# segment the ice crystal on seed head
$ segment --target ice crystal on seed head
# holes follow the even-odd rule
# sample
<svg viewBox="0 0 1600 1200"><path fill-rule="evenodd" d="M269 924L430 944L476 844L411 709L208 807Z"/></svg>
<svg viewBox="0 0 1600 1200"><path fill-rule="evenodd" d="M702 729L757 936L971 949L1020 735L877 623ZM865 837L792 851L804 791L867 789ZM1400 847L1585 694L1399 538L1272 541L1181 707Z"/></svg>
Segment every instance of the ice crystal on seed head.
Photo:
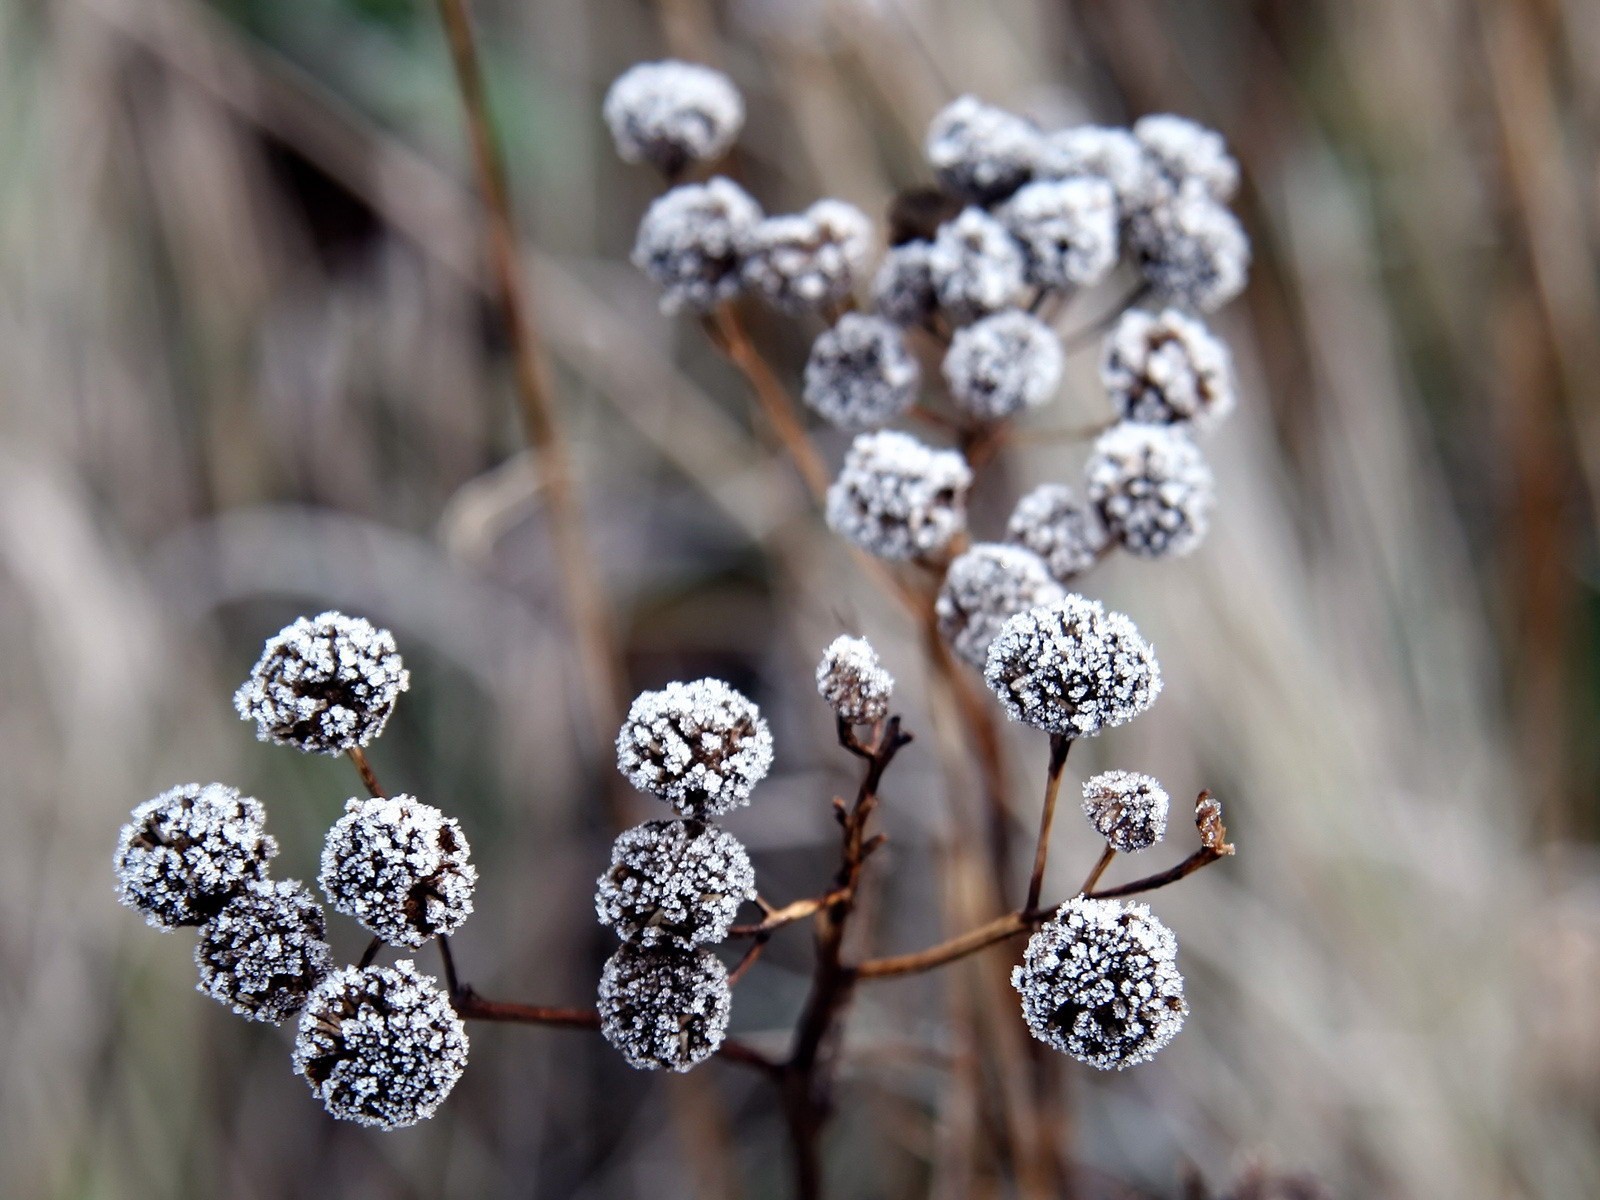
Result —
<svg viewBox="0 0 1600 1200"><path fill-rule="evenodd" d="M803 214L768 217L753 230L743 268L744 284L783 312L796 313L811 311L848 296L870 253L872 241L872 222L857 208L839 200L825 199L812 204Z"/></svg>
<svg viewBox="0 0 1600 1200"><path fill-rule="evenodd" d="M300 1011L312 990L327 976L332 966L323 910L299 882L257 880L245 886L202 928L195 953L199 976L198 989L248 1019L278 1023Z"/></svg>
<svg viewBox="0 0 1600 1200"><path fill-rule="evenodd" d="M621 159L631 162L647 161L671 177L688 163L718 157L730 147L744 122L744 110L741 95L724 74L704 66L672 60L637 64L614 80L604 100L603 113Z"/></svg>
<svg viewBox="0 0 1600 1200"><path fill-rule="evenodd" d="M1195 181L1186 181L1173 196L1135 215L1129 224L1128 240L1143 277L1158 298L1211 312L1238 295L1247 281L1250 256L1249 241L1235 216Z"/></svg>
<svg viewBox="0 0 1600 1200"><path fill-rule="evenodd" d="M624 945L604 964L597 1000L603 1034L634 1068L687 1071L715 1053L725 1039L732 999L726 968L710 951Z"/></svg>
<svg viewBox="0 0 1600 1200"><path fill-rule="evenodd" d="M1035 488L1019 501L1008 522L1006 539L1032 551L1043 559L1052 576L1059 582L1065 582L1093 566L1108 543L1109 534L1095 509L1066 485L1047 483Z"/></svg>
<svg viewBox="0 0 1600 1200"><path fill-rule="evenodd" d="M391 1130L402 1128L431 1117L453 1088L466 1065L469 1039L446 994L433 979L418 972L410 960L399 960L392 966L347 967L334 972L312 993L301 1015L293 1057L294 1066L333 1117Z"/></svg>
<svg viewBox="0 0 1600 1200"><path fill-rule="evenodd" d="M1029 610L1008 620L989 647L984 677L1010 718L1056 734L1074 738L1091 736L1135 718L1152 704L1162 688L1159 668L1153 652L1129 618L1074 593L1058 601Z"/></svg>
<svg viewBox="0 0 1600 1200"><path fill-rule="evenodd" d="M1011 983L1021 997L1023 1015L1035 1038L1097 1069L1124 1069L1148 1061L1177 1035L1188 1012L1182 977L1176 966L1176 938L1144 905L1079 897L1064 904L1029 940L1022 964L1013 970Z"/></svg>
<svg viewBox="0 0 1600 1200"><path fill-rule="evenodd" d="M1000 420L1048 402L1054 394L1062 376L1065 356L1058 336L1039 319L1018 309L1007 309L983 318L955 332L941 367L954 403L968 415L986 421Z"/></svg>
<svg viewBox="0 0 1600 1200"><path fill-rule="evenodd" d="M1064 591L1051 577L1044 562L1032 551L1013 545L981 543L952 560L935 602L939 631L960 659L982 670L990 645L1005 622L1020 612L1061 599Z"/></svg>
<svg viewBox="0 0 1600 1200"><path fill-rule="evenodd" d="M121 830L114 863L120 902L143 911L150 926L166 929L204 924L247 884L264 876L266 862L278 853L277 841L264 832L265 814L259 802L225 785L192 783L175 787L137 806Z"/></svg>
<svg viewBox="0 0 1600 1200"><path fill-rule="evenodd" d="M1219 202L1227 202L1237 190L1239 179L1238 164L1229 153L1221 135L1187 118L1170 114L1153 114L1140 118L1131 129L1157 174L1174 190L1193 179Z"/></svg>
<svg viewBox="0 0 1600 1200"><path fill-rule="evenodd" d="M681 310L708 311L739 293L744 255L763 213L759 205L739 186L726 178L716 177L702 184L686 184L671 189L653 202L640 222L631 261L662 288L661 309L669 313Z"/></svg>
<svg viewBox="0 0 1600 1200"><path fill-rule="evenodd" d="M935 555L965 528L965 498L973 476L964 458L955 451L931 449L911 436L893 431L859 435L853 442L840 473L827 494L826 519L833 530L864 549L885 559L902 560Z"/></svg>
<svg viewBox="0 0 1600 1200"><path fill-rule="evenodd" d="M1047 135L1041 155L1040 177L1047 179L1090 177L1103 179L1113 187L1119 215L1124 220L1133 213L1147 207L1153 198L1154 171L1140 142L1127 129L1092 125L1079 125Z"/></svg>
<svg viewBox="0 0 1600 1200"><path fill-rule="evenodd" d="M713 826L691 821L657 820L627 830L613 842L611 867L597 880L596 909L600 923L614 930L622 939L642 946L673 945L684 948L719 942L725 938L742 902L755 898L755 876L745 847L732 835Z"/></svg>
<svg viewBox="0 0 1600 1200"><path fill-rule="evenodd" d="M901 326L921 325L929 322L938 308L938 299L931 271L932 244L924 240L912 240L891 248L885 255L873 282L873 302L878 312L885 318Z"/></svg>
<svg viewBox="0 0 1600 1200"><path fill-rule="evenodd" d="M1193 441L1180 427L1148 425L1123 422L1101 435L1085 468L1086 493L1115 539L1126 551L1145 558L1184 556L1198 546L1207 531L1214 494L1213 475Z"/></svg>
<svg viewBox="0 0 1600 1200"><path fill-rule="evenodd" d="M929 271L941 309L955 322L967 322L1016 303L1024 288L1024 261L1021 249L999 221L980 208L970 207L939 228L929 254Z"/></svg>
<svg viewBox="0 0 1600 1200"><path fill-rule="evenodd" d="M817 690L839 718L853 725L873 724L887 716L894 685L893 677L880 665L876 652L866 639L841 635L826 648L816 670Z"/></svg>
<svg viewBox="0 0 1600 1200"><path fill-rule="evenodd" d="M240 717L257 722L259 739L332 756L370 743L385 727L399 694L409 688L409 675L403 666L392 634L363 620L331 611L296 621L266 642L263 654L233 698Z"/></svg>
<svg viewBox="0 0 1600 1200"><path fill-rule="evenodd" d="M1225 344L1211 333L1200 320L1171 308L1156 313L1136 308L1125 313L1106 337L1100 375L1113 404L1123 420L1151 424L1184 425L1197 433L1206 432L1233 410L1236 401L1231 356Z"/></svg>
<svg viewBox="0 0 1600 1200"><path fill-rule="evenodd" d="M1165 835L1170 800L1159 781L1148 775L1114 769L1094 776L1083 783L1083 810L1091 823L1113 849L1123 853L1140 851L1153 845Z"/></svg>
<svg viewBox="0 0 1600 1200"><path fill-rule="evenodd" d="M1019 190L996 214L1024 251L1026 278L1035 285L1056 288L1093 285L1103 279L1115 264L1118 256L1118 209L1116 193L1109 181L1091 175L1032 183Z"/></svg>
<svg viewBox="0 0 1600 1200"><path fill-rule="evenodd" d="M634 786L668 801L681 816L698 820L718 816L747 803L755 786L766 776L773 758L772 736L756 705L728 684L709 678L686 683L674 682L662 690L642 692L634 701L617 737L618 769Z"/></svg>
<svg viewBox="0 0 1600 1200"><path fill-rule="evenodd" d="M409 795L398 795L391 798L349 799L344 816L329 830L322 854L319 882L332 908L355 919L388 944L416 948L434 936L454 932L472 912L472 897L477 877L467 842L457 821Z"/></svg>
<svg viewBox="0 0 1600 1200"><path fill-rule="evenodd" d="M915 402L920 373L916 360L906 347L901 330L883 317L847 312L815 341L805 369L803 396L808 406L836 426L858 429L879 427L903 413Z"/></svg>
<svg viewBox="0 0 1600 1200"><path fill-rule="evenodd" d="M1032 177L1040 152L1041 134L1034 124L1015 114L966 94L944 107L931 121L924 144L927 158L944 187L965 199L981 203L995 202L1013 193Z"/></svg>

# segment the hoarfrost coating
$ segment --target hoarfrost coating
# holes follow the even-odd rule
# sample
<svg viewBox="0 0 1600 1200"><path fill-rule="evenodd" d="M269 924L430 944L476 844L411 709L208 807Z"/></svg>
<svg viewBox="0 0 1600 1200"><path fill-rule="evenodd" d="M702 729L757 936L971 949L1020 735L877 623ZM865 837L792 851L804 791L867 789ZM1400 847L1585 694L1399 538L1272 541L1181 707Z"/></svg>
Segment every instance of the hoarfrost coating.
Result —
<svg viewBox="0 0 1600 1200"><path fill-rule="evenodd" d="M639 947L625 944L605 963L599 987L598 1006L603 1037L635 1068L687 1071L715 1053L725 1039L732 999L726 968L710 951Z"/></svg>
<svg viewBox="0 0 1600 1200"><path fill-rule="evenodd" d="M632 262L662 289L661 309L669 313L681 310L707 311L740 293L743 260L762 217L761 207L740 186L720 176L701 184L687 184L673 188L655 200L640 221L632 254Z"/></svg>
<svg viewBox="0 0 1600 1200"><path fill-rule="evenodd" d="M279 1023L301 1010L311 992L333 969L322 908L299 882L257 880L245 886L202 928L195 952L199 990L248 1019Z"/></svg>
<svg viewBox="0 0 1600 1200"><path fill-rule="evenodd" d="M1191 179L1218 201L1225 203L1232 198L1239 185L1239 166L1229 153L1221 135L1187 118L1170 114L1151 114L1136 120L1132 132L1155 171L1173 191Z"/></svg>
<svg viewBox="0 0 1600 1200"><path fill-rule="evenodd" d="M826 519L833 530L869 552L892 561L935 556L966 528L965 500L973 475L959 452L933 449L904 433L885 431L857 436L851 447L839 475L826 494Z"/></svg>
<svg viewBox="0 0 1600 1200"><path fill-rule="evenodd" d="M980 208L969 207L937 230L929 255L929 272L940 307L950 319L960 324L1016 304L1025 288L1024 259L1021 249L1000 222Z"/></svg>
<svg viewBox="0 0 1600 1200"><path fill-rule="evenodd" d="M966 94L944 107L931 121L925 141L926 157L942 184L953 193L973 201L988 203L1008 196L1032 177L1040 155L1041 133L1031 122L1005 109L984 102Z"/></svg>
<svg viewBox="0 0 1600 1200"><path fill-rule="evenodd" d="M1023 249L1027 281L1045 288L1089 287L1103 279L1117 262L1119 242L1119 213L1115 189L1104 179L1085 176L1035 182L1022 188L996 212L1000 220Z"/></svg>
<svg viewBox="0 0 1600 1200"><path fill-rule="evenodd" d="M1066 485L1047 482L1023 496L1012 513L1007 526L1007 539L1032 551L1043 559L1053 577L1059 582L1065 582L1093 566L1107 547L1110 535L1095 508Z"/></svg>
<svg viewBox="0 0 1600 1200"><path fill-rule="evenodd" d="M1171 197L1135 215L1129 223L1128 238L1137 265L1157 299L1205 311L1212 311L1236 297L1246 284L1250 262L1249 241L1236 217L1201 185L1189 180Z"/></svg>
<svg viewBox="0 0 1600 1200"><path fill-rule="evenodd" d="M802 214L768 217L751 231L742 267L743 284L781 311L796 314L815 310L848 297L872 249L872 222L858 209L839 200L826 199L816 202Z"/></svg>
<svg viewBox="0 0 1600 1200"><path fill-rule="evenodd" d="M900 326L922 325L931 321L938 309L938 298L932 274L932 243L924 240L913 240L890 248L885 255L874 278L872 290L874 305L880 315Z"/></svg>
<svg viewBox="0 0 1600 1200"><path fill-rule="evenodd" d="M804 370L803 398L809 407L834 425L848 429L868 429L882 426L908 410L915 401L921 373L898 327L882 317L849 312L816 339Z"/></svg>
<svg viewBox="0 0 1600 1200"><path fill-rule="evenodd" d="M719 816L748 802L755 786L765 777L772 763L772 736L756 705L732 687L716 679L702 679L688 683L674 682L662 690L642 692L633 702L616 742L619 770L634 786L668 801L681 816L697 819Z"/></svg>
<svg viewBox="0 0 1600 1200"><path fill-rule="evenodd" d="M595 903L599 923L614 930L621 939L644 946L663 944L687 948L724 940L742 903L756 897L754 872L744 846L732 835L713 826L691 821L657 820L627 830L613 842L611 867L598 879Z"/></svg>
<svg viewBox="0 0 1600 1200"><path fill-rule="evenodd" d="M1183 556L1197 547L1206 533L1214 497L1213 475L1191 438L1178 427L1145 425L1124 421L1099 437L1085 468L1086 493L1113 536L1124 550L1144 558Z"/></svg>
<svg viewBox="0 0 1600 1200"><path fill-rule="evenodd" d="M1051 576L1043 560L1026 548L1003 544L977 544L953 559L934 602L939 632L960 659L982 670L990 645L1007 620L1021 612L1063 598L1063 590Z"/></svg>
<svg viewBox="0 0 1600 1200"><path fill-rule="evenodd" d="M744 121L742 96L724 74L700 65L673 60L637 64L616 79L606 94L602 112L621 159L631 162L647 161L672 178L688 163L718 158L732 145Z"/></svg>
<svg viewBox="0 0 1600 1200"><path fill-rule="evenodd" d="M955 332L941 366L954 403L970 416L987 421L999 420L1050 401L1061 381L1065 356L1058 336L1039 319L1018 309L1007 309L983 318Z"/></svg>
<svg viewBox="0 0 1600 1200"><path fill-rule="evenodd" d="M1153 845L1165 835L1169 806L1168 796L1157 779L1147 775L1118 769L1097 774L1084 782L1082 789L1084 814L1113 849L1124 853L1137 852Z"/></svg>
<svg viewBox="0 0 1600 1200"><path fill-rule="evenodd" d="M1147 424L1182 425L1197 434L1208 432L1234 409L1236 396L1231 355L1226 345L1197 318L1170 307L1159 312L1133 308L1122 315L1105 339L1100 376L1116 411L1123 420Z"/></svg>
<svg viewBox="0 0 1600 1200"><path fill-rule="evenodd" d="M841 720L853 725L872 724L887 716L894 686L894 679L880 664L876 652L865 638L841 635L826 648L816 670L818 692Z"/></svg>

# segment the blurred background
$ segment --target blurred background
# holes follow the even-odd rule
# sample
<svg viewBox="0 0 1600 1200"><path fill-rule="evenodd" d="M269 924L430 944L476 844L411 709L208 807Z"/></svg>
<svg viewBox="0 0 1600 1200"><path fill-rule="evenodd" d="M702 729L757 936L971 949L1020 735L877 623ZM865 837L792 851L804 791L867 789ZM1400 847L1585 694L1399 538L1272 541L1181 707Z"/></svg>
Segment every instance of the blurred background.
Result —
<svg viewBox="0 0 1600 1200"><path fill-rule="evenodd" d="M1240 854L1151 900L1179 937L1194 1011L1181 1037L1150 1066L1108 1076L1066 1064L1076 1154L1093 1195L1176 1196L1190 1170L1222 1193L1253 1170L1312 1179L1337 1197L1582 1197L1600 1194L1600 834L1595 513L1600 502L1600 6L1572 0L1085 2L921 0L479 0L486 66L594 543L626 648L629 691L712 672L749 691L774 724L778 769L729 826L753 849L763 893L780 901L819 891L834 856L828 797L854 785L810 676L821 647L844 630L874 638L921 740L894 767L880 816L891 837L859 935L878 953L918 948L990 911L954 851L974 805L972 770L936 732L918 637L823 528L790 466L752 427L744 384L625 261L656 180L616 162L597 111L607 83L631 62L672 53L726 68L750 108L736 170L771 212L835 194L880 214L895 189L924 180L920 135L937 107L966 90L1056 124L1176 110L1224 131L1246 172L1239 211L1255 242L1252 286L1215 320L1241 368L1241 409L1210 445L1222 495L1209 541L1181 563L1108 562L1084 587L1134 617L1159 649L1168 689L1149 716L1086 747L1073 774L1122 765L1158 774L1176 798L1215 789ZM476 914L456 942L464 974L488 996L587 1005L608 943L592 916L592 882L607 862L610 737L587 713L480 251L480 219L447 52L432 5L407 0L2 0L0 24L0 759L10 833L0 844L0 1160L16 1197L754 1197L787 1194L782 1123L761 1079L714 1062L681 1083L633 1072L591 1033L475 1025L470 1069L435 1121L390 1135L332 1122L289 1069L289 1031L240 1022L194 991L190 935L159 936L114 901L109 855L129 808L178 781L222 779L264 800L286 875L312 878L323 831L359 784L348 763L258 745L228 702L266 637L295 616L337 606L394 629L414 682L372 758L382 779L461 818L482 871ZM853 1010L829 1167L840 1197L1011 1195L989 1110L1018 1062L986 1060L969 1036L972 1012L1015 1017L995 961L864 990ZM1107 413L1085 345L1059 404L1037 416L975 504L974 525L992 538L1019 489L1076 473L1084 448L1046 435ZM735 1033L778 1052L804 994L810 955L803 926L780 935L736 994ZM1044 739L1009 730L1020 839L1030 838ZM760 317L756 335L791 385L818 326ZM1062 821L1048 894L1068 891L1096 853L1087 829ZM361 931L335 919L335 952L359 955ZM831 467L845 441L818 434Z"/></svg>

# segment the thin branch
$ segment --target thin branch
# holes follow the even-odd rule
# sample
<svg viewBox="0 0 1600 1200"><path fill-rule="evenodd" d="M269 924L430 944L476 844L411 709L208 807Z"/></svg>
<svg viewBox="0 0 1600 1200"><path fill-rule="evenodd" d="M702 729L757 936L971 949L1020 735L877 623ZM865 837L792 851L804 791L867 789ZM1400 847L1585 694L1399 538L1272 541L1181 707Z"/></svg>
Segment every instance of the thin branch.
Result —
<svg viewBox="0 0 1600 1200"><path fill-rule="evenodd" d="M1047 778L1035 855L1023 911L1031 911L1037 908L1041 894L1048 857L1050 835L1065 764L1074 740L1064 735L1055 734L1051 736Z"/></svg>
<svg viewBox="0 0 1600 1200"><path fill-rule="evenodd" d="M1085 895L1089 894L1116 856L1117 850L1108 844L1081 886L1078 892Z"/></svg>
<svg viewBox="0 0 1600 1200"><path fill-rule="evenodd" d="M756 923L733 926L729 931L729 937L758 937L769 934L780 928L811 916L825 908L846 898L845 892L841 889L836 889L820 896L804 898L778 908L768 908L762 920Z"/></svg>
<svg viewBox="0 0 1600 1200"><path fill-rule="evenodd" d="M1210 864L1229 855L1209 847L1202 847L1186 859L1168 870L1118 886L1086 893L1091 899L1108 899L1125 897L1155 890L1179 881Z"/></svg>
<svg viewBox="0 0 1600 1200"><path fill-rule="evenodd" d="M358 746L352 746L347 751L348 756L354 764L366 789L373 798L384 799L386 796L363 749Z"/></svg>
<svg viewBox="0 0 1600 1200"><path fill-rule="evenodd" d="M862 981L925 972L958 960L1006 940L1040 923L1049 916L1049 910L1030 913L1012 912L949 940L917 952L868 960L855 965L852 975Z"/></svg>
<svg viewBox="0 0 1600 1200"><path fill-rule="evenodd" d="M454 997L461 994L464 990L460 982L456 968L452 949L448 937L440 933L436 938L442 962L448 994Z"/></svg>
<svg viewBox="0 0 1600 1200"><path fill-rule="evenodd" d="M728 974L728 983L730 987L736 985L752 966L758 961L770 938L770 933L756 935L737 964Z"/></svg>
<svg viewBox="0 0 1600 1200"><path fill-rule="evenodd" d="M358 963L358 968L364 969L372 965L384 945L383 938L374 937L363 953Z"/></svg>
<svg viewBox="0 0 1600 1200"><path fill-rule="evenodd" d="M1078 329L1062 334L1061 339L1063 346L1069 350L1075 349L1105 332L1130 308L1137 304L1150 293L1149 284L1141 283L1124 296L1116 305Z"/></svg>

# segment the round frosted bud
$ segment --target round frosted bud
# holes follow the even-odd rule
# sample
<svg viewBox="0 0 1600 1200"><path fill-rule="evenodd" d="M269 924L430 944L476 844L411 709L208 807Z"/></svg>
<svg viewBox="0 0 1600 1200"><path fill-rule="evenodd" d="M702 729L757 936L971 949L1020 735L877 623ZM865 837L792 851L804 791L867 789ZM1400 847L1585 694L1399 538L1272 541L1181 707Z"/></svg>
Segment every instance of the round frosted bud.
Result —
<svg viewBox="0 0 1600 1200"><path fill-rule="evenodd" d="M710 951L624 945L605 963L599 987L598 1004L602 1035L635 1069L687 1071L713 1055L724 1040L731 1010L732 996L726 969Z"/></svg>
<svg viewBox="0 0 1600 1200"><path fill-rule="evenodd" d="M1118 321L1105 340L1100 376L1122 420L1154 425L1182 425L1197 434L1208 431L1234 409L1236 396L1231 356L1225 344L1212 334L1200 320L1170 307L1158 313L1131 308Z"/></svg>
<svg viewBox="0 0 1600 1200"><path fill-rule="evenodd" d="M247 884L264 877L266 864L279 851L275 840L264 832L265 814L259 802L219 783L180 785L138 806L121 830L115 860L119 902L143 911L150 926L166 929L204 924Z"/></svg>
<svg viewBox="0 0 1600 1200"><path fill-rule="evenodd" d="M1169 114L1153 114L1140 118L1134 125L1132 131L1154 169L1174 190L1188 180L1194 180L1219 202L1226 202L1235 194L1239 181L1239 166L1229 153L1222 135L1187 118Z"/></svg>
<svg viewBox="0 0 1600 1200"><path fill-rule="evenodd" d="M1085 468L1086 494L1120 547L1142 558L1181 557L1196 548L1206 533L1214 497L1213 475L1193 441L1180 427L1147 425L1123 422L1099 436Z"/></svg>
<svg viewBox="0 0 1600 1200"><path fill-rule="evenodd" d="M1050 575L1044 561L1027 549L1013 545L980 543L952 560L935 601L938 630L959 658L981 670L985 665L990 644L1006 622L1018 613L1063 598L1063 590Z"/></svg>
<svg viewBox="0 0 1600 1200"><path fill-rule="evenodd" d="M1058 601L1023 612L1007 621L989 647L984 678L1010 718L1068 738L1088 737L1129 721L1150 707L1161 690L1161 675L1153 652L1129 618L1073 593Z"/></svg>
<svg viewBox="0 0 1600 1200"><path fill-rule="evenodd" d="M631 261L662 289L661 308L669 313L685 309L698 312L707 311L739 294L745 250L762 218L762 209L741 187L726 178L716 177L703 184L687 184L672 188L653 202L640 222Z"/></svg>
<svg viewBox="0 0 1600 1200"><path fill-rule="evenodd" d="M453 1088L466 1066L469 1039L448 995L432 978L418 972L411 960L399 960L392 966L347 967L334 972L313 992L301 1014L293 1056L294 1067L333 1117L393 1131L431 1117Z"/></svg>
<svg viewBox="0 0 1600 1200"><path fill-rule="evenodd" d="M701 820L719 816L748 803L753 790L769 772L773 756L772 736L756 705L738 691L718 680L707 678L687 683L675 682L658 691L643 692L634 700L616 742L619 770L633 786L668 801L680 816Z"/></svg>
<svg viewBox="0 0 1600 1200"><path fill-rule="evenodd" d="M742 902L756 897L754 872L744 846L732 835L710 825L693 821L657 820L627 830L613 842L611 867L597 880L596 911L601 924L614 930L623 940L643 946L670 945L684 948L720 942L726 937Z"/></svg>
<svg viewBox="0 0 1600 1200"><path fill-rule="evenodd" d="M1007 197L1032 178L1040 152L1041 135L1037 127L1023 117L965 94L945 107L932 119L925 140L925 153L942 186L964 199L979 203L991 203Z"/></svg>
<svg viewBox="0 0 1600 1200"><path fill-rule="evenodd" d="M982 209L969 207L938 229L929 257L929 268L940 307L955 323L967 322L1015 304L1024 290L1024 262L1022 250L1001 223Z"/></svg>
<svg viewBox="0 0 1600 1200"><path fill-rule="evenodd" d="M938 299L931 271L932 243L922 240L913 240L891 248L886 253L875 276L872 289L874 306L883 317L901 326L923 325L930 322L938 307Z"/></svg>
<svg viewBox="0 0 1600 1200"><path fill-rule="evenodd" d="M1079 125L1047 135L1041 157L1040 177L1050 179L1090 177L1103 179L1113 187L1119 216L1123 219L1148 206L1155 194L1156 174L1140 142L1127 129L1093 125Z"/></svg>
<svg viewBox="0 0 1600 1200"><path fill-rule="evenodd" d="M966 526L965 501L973 477L965 460L957 451L932 449L905 433L885 431L859 435L853 442L840 473L826 495L826 519L833 530L870 553L893 561L937 556Z"/></svg>
<svg viewBox="0 0 1600 1200"><path fill-rule="evenodd" d="M1124 1069L1148 1061L1177 1035L1188 1012L1183 979L1176 966L1177 939L1145 906L1079 897L1065 903L1029 940L1022 964L1013 969L1011 983L1020 995L1023 1016L1034 1038L1086 1064L1103 1070Z"/></svg>
<svg viewBox="0 0 1600 1200"><path fill-rule="evenodd" d="M998 212L999 218L1024 251L1026 280L1041 287L1058 288L1089 286L1101 281L1117 262L1119 215L1115 190L1107 180L1089 175L1064 179L1039 181L1021 188Z"/></svg>
<svg viewBox="0 0 1600 1200"><path fill-rule="evenodd" d="M390 945L417 948L434 936L455 932L471 913L477 873L458 822L407 794L390 798L350 799L343 815L328 832L321 859L320 886L333 909L354 919Z"/></svg>
<svg viewBox="0 0 1600 1200"><path fill-rule="evenodd" d="M1175 195L1136 215L1129 225L1128 239L1143 277L1158 298L1204 311L1212 311L1237 296L1247 281L1250 258L1249 240L1233 213L1192 180L1180 187Z"/></svg>
<svg viewBox="0 0 1600 1200"><path fill-rule="evenodd" d="M847 312L815 341L805 368L803 395L808 406L835 426L858 429L882 426L902 414L915 402L920 376L918 364L907 348L901 330L883 317Z"/></svg>
<svg viewBox="0 0 1600 1200"><path fill-rule="evenodd" d="M743 267L744 284L783 312L797 314L815 310L848 297L872 249L872 223L858 208L839 200L825 199L812 204L804 213L766 218L754 229Z"/></svg>
<svg viewBox="0 0 1600 1200"><path fill-rule="evenodd" d="M876 652L866 639L841 635L826 648L816 670L818 692L840 719L851 725L873 724L887 716L894 686L894 679L880 664Z"/></svg>
<svg viewBox="0 0 1600 1200"><path fill-rule="evenodd" d="M1097 511L1066 485L1048 483L1035 488L1019 501L1008 522L1007 539L1031 551L1043 559L1051 575L1059 582L1065 582L1087 570L1097 562L1109 543L1109 534Z"/></svg>
<svg viewBox="0 0 1600 1200"><path fill-rule="evenodd" d="M296 621L266 642L263 654L235 695L234 704L241 718L256 721L259 740L292 746L306 752L336 755L367 745L384 730L399 695L409 687L409 675L402 663L392 634L363 620L332 611Z"/></svg>
<svg viewBox="0 0 1600 1200"><path fill-rule="evenodd" d="M323 910L299 882L257 880L243 888L202 928L194 956L199 972L198 989L248 1019L279 1023L303 1009L309 995L333 969Z"/></svg>
<svg viewBox="0 0 1600 1200"><path fill-rule="evenodd" d="M1153 845L1165 835L1169 805L1168 795L1157 780L1146 774L1115 770L1095 775L1083 784L1083 809L1090 822L1114 850L1125 853L1140 851Z"/></svg>
<svg viewBox="0 0 1600 1200"><path fill-rule="evenodd" d="M1060 382L1064 366L1064 353L1060 340L1043 321L1019 309L1005 309L955 331L941 367L954 403L965 413L983 422L1008 418L1025 409L1040 406L1052 398Z"/></svg>
<svg viewBox="0 0 1600 1200"><path fill-rule="evenodd" d="M649 162L671 178L689 163L719 157L731 146L744 121L744 106L739 92L725 75L708 67L672 60L637 64L613 81L603 103L603 115L623 161Z"/></svg>

